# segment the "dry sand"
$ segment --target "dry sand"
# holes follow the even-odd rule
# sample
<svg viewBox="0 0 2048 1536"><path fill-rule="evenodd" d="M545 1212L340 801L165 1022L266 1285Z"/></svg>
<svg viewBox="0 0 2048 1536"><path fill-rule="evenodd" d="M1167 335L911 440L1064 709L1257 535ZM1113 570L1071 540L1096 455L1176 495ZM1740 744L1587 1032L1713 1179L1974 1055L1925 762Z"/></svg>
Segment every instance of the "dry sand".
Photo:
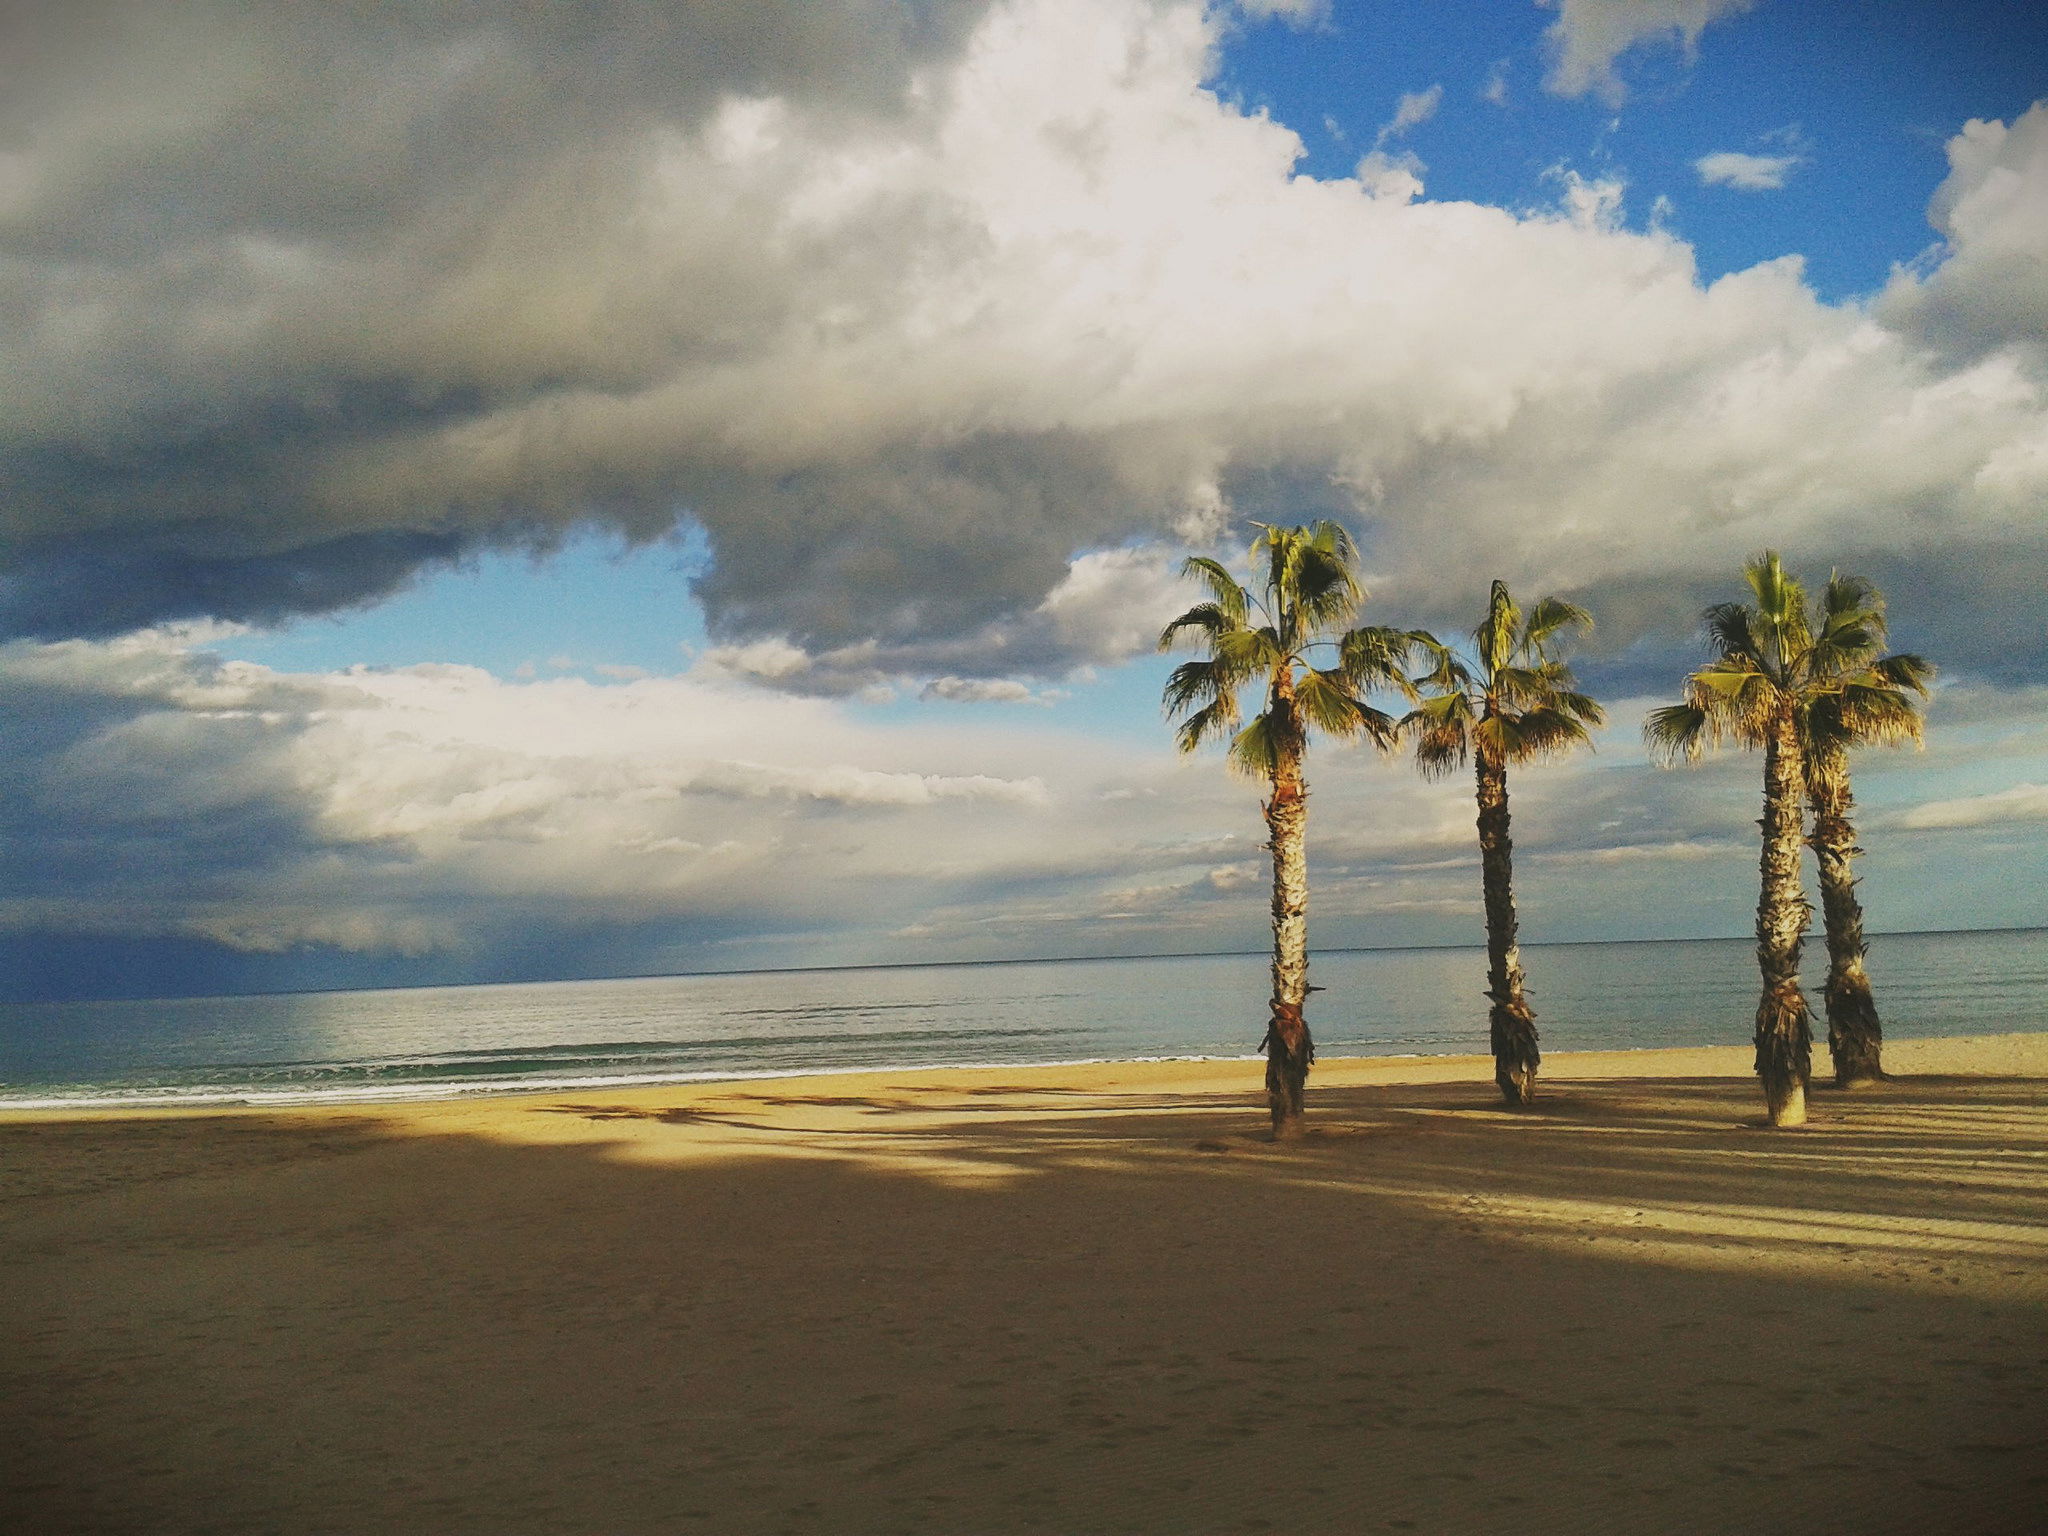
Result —
<svg viewBox="0 0 2048 1536"><path fill-rule="evenodd" d="M1502 1113L1479 1060L1324 1062L1310 1083L1317 1136L1287 1147L1261 1141L1255 1062L909 1073L286 1112L18 1115L1 1124L0 1530L27 1533L863 1533L1583 1532L2019 1533L2048 1525L2048 1035L1891 1045L1896 1082L1865 1093L1818 1092L1809 1129L1769 1132L1741 1050L1553 1057L1537 1112Z"/></svg>

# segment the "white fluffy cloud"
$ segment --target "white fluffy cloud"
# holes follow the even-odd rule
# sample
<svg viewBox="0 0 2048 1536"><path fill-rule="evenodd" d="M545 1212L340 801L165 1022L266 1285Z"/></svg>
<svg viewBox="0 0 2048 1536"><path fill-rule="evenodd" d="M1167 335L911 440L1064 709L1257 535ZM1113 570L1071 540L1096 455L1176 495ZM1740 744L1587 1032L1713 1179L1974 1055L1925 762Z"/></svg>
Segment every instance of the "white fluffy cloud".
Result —
<svg viewBox="0 0 2048 1536"><path fill-rule="evenodd" d="M1430 120L1439 108L1443 94L1441 85L1433 85L1426 90L1402 94L1392 117L1378 130L1373 149L1360 158L1354 170L1354 178L1370 197L1405 203L1421 196L1425 189L1423 179L1428 167L1411 149L1392 147L1412 129Z"/></svg>
<svg viewBox="0 0 2048 1536"><path fill-rule="evenodd" d="M1626 87L1615 70L1616 62L1635 48L1652 43L1674 44L1690 57L1707 25L1754 8L1758 0L1538 0L1560 12L1546 35L1553 51L1553 67L1544 84L1559 95L1580 96L1593 91L1615 106L1626 96Z"/></svg>
<svg viewBox="0 0 2048 1536"><path fill-rule="evenodd" d="M2017 349L2048 373L2048 200L2048 101L2039 101L2012 123L1972 120L1946 146L1950 171L1932 198L1928 216L1945 241L1917 263L1900 269L1882 296L1878 312L1891 325L1957 359ZM2044 446L2038 438L2021 452L2038 457Z"/></svg>
<svg viewBox="0 0 2048 1536"><path fill-rule="evenodd" d="M1029 687L1012 679L991 678L968 679L951 676L943 676L933 679L924 686L920 697L958 702L1026 702L1036 697Z"/></svg>
<svg viewBox="0 0 2048 1536"><path fill-rule="evenodd" d="M1797 154L1764 155L1727 151L1708 154L1696 160L1694 166L1702 184L1709 186L1726 186L1740 190L1757 191L1782 189L1791 173L1803 162Z"/></svg>
<svg viewBox="0 0 2048 1536"><path fill-rule="evenodd" d="M2048 785L2024 783L2006 789L1974 796L1926 802L1902 811L1893 820L1893 825L1912 829L1990 827L2048 820Z"/></svg>
<svg viewBox="0 0 2048 1536"><path fill-rule="evenodd" d="M1382 145L1390 138L1398 137L1433 118L1440 106L1443 94L1443 87L1438 83L1420 91L1405 93L1400 97L1394 115L1380 131L1378 136Z"/></svg>

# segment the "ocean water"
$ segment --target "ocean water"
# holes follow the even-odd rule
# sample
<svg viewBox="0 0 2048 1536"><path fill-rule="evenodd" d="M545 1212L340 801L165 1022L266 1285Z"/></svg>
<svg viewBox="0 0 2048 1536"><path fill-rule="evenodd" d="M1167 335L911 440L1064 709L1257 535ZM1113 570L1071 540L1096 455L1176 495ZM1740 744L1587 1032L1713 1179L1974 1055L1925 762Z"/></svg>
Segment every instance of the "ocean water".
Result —
<svg viewBox="0 0 2048 1536"><path fill-rule="evenodd" d="M1230 955L820 970L214 998L0 1005L0 1107L351 1101L919 1066L1252 1056L1264 1031L1265 957ZM1554 1050L1746 1043L1758 983L1748 940L1529 946L1524 952L1544 1046ZM1312 960L1309 1019L1325 1056L1461 1053L1487 1048L1482 949L1321 951ZM1889 1038L2048 1029L2048 930L1875 936L1870 961ZM1825 958L1813 943L1807 972L1816 985Z"/></svg>

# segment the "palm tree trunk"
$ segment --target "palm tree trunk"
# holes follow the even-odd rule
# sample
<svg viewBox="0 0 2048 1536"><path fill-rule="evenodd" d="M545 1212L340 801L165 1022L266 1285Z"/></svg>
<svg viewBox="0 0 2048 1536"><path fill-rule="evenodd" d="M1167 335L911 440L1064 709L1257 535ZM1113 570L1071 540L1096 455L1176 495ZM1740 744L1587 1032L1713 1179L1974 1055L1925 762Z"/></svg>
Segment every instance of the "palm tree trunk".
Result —
<svg viewBox="0 0 2048 1536"><path fill-rule="evenodd" d="M1540 1058L1533 1013L1527 1002L1517 939L1518 927L1512 880L1512 853L1506 767L1485 750L1476 751L1478 823L1487 936L1491 1047L1496 1063L1496 1081L1509 1106L1521 1106L1533 1101Z"/></svg>
<svg viewBox="0 0 2048 1536"><path fill-rule="evenodd" d="M1305 1084L1313 1056L1313 1045L1303 1011L1307 988L1307 933L1306 792L1298 750L1284 744L1277 756L1270 799L1265 806L1273 868L1271 913L1273 930L1272 991L1269 1026L1262 1046L1267 1056L1266 1083L1274 1133L1280 1140L1302 1135ZM1275 681L1273 705L1284 743L1292 705L1292 676Z"/></svg>
<svg viewBox="0 0 2048 1536"><path fill-rule="evenodd" d="M1854 806L1846 748L1831 742L1811 750L1805 766L1814 822L1810 845L1816 854L1830 963L1825 993L1829 1046L1838 1085L1845 1088L1882 1080L1882 1032L1864 959L1863 914L1856 895L1852 861L1862 850L1856 847L1852 815Z"/></svg>
<svg viewBox="0 0 2048 1536"><path fill-rule="evenodd" d="M1759 902L1756 927L1756 949L1763 987L1755 1019L1755 1069L1763 1083L1771 1124L1788 1128L1805 1123L1811 1052L1811 1019L1797 976L1802 940L1812 910L1803 895L1801 865L1803 789L1800 745L1795 718L1787 708L1772 720L1766 742Z"/></svg>

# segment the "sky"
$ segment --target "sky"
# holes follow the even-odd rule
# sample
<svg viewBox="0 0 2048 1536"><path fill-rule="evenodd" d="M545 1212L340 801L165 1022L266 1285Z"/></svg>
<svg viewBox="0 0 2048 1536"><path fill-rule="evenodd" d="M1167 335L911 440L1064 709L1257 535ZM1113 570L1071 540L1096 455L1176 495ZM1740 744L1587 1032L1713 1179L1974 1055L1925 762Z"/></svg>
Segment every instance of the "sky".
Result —
<svg viewBox="0 0 2048 1536"><path fill-rule="evenodd" d="M587 4L31 0L0 15L0 997L114 996L1263 947L1267 929L1258 794L1209 754L1179 757L1160 713L1159 627L1195 597L1177 571L1190 550L1240 560L1253 523L1338 518L1359 541L1371 623L1469 629L1493 580L1582 602L1599 621L1576 660L1611 715L1593 750L1516 774L1513 801L1525 940L1738 936L1752 921L1759 764L1734 751L1679 771L1646 762L1638 728L1701 658L1696 619L1766 547L1817 583L1839 568L1889 594L1895 642L1941 667L1923 751L1869 751L1855 765L1873 930L2048 925L2048 18L2032 3L1826 6L1795 0L1489 0L1449 7L1312 0L593 0ZM1482 934L1470 791L1359 747L1311 752L1312 937L1320 947L1476 943Z"/></svg>

